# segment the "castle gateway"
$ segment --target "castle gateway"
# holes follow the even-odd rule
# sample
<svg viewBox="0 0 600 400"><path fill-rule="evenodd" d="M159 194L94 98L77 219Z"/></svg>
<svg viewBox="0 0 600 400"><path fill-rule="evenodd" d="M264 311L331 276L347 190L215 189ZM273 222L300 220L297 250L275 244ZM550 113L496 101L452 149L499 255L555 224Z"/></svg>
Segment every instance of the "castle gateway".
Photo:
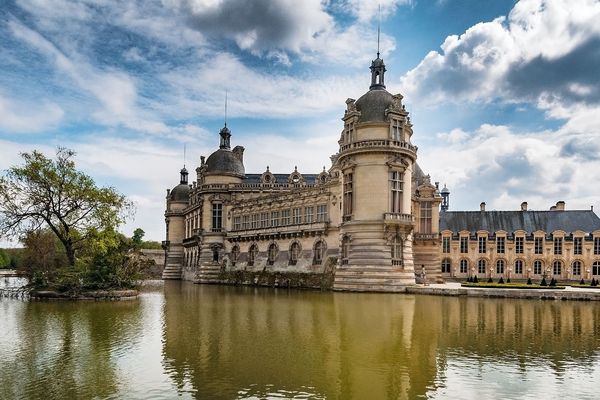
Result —
<svg viewBox="0 0 600 400"><path fill-rule="evenodd" d="M371 65L371 84L368 91L357 100L347 99L338 151L332 158L331 167L318 174L304 174L297 170L283 174L267 171L251 174L245 172L242 146L231 147L231 132L226 125L220 130L220 145L196 170L196 178L190 186L186 168L181 170L180 183L167 193L164 279L181 279L204 283L219 283L225 271L266 271L281 274L322 274L327 270L334 274L333 288L337 290L394 292L416 283L416 277L425 275L429 281L471 276L522 279L554 276L558 279L589 279L600 276L600 220L592 210L566 211L562 201L548 211L529 211L525 202L519 211L486 211L483 203L479 212L449 211L449 191L431 182L417 164L417 147L412 144L413 128L401 94L389 94L384 83L385 65L379 54Z"/></svg>

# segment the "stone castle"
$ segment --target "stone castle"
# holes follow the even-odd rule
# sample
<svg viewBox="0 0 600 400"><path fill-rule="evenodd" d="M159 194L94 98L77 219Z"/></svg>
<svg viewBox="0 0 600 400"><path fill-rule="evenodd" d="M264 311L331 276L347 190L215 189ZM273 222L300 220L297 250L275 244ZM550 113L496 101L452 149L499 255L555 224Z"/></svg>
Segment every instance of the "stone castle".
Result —
<svg viewBox="0 0 600 400"><path fill-rule="evenodd" d="M288 174L273 173L267 168L263 173L246 174L243 161L244 147L231 147L231 133L226 124L220 131L220 145L196 170L196 179L190 185L187 170L181 169L180 184L167 192L165 219L166 227L164 279L182 279L202 283L219 283L224 271L265 271L285 273L323 274L329 268L334 275L333 290L395 292L424 278L431 282L471 276L522 279L552 276L561 279L589 279L600 276L600 220L592 210L565 211L564 201L547 211L529 211L525 202L519 211L486 211L484 202L479 212L449 211L449 190L433 183L417 164L417 147L412 144L413 126L400 94L388 93L384 81L386 66L378 54L371 64L371 83L368 91L357 100L347 99L338 152L331 157L331 167L318 174L302 174L296 168Z"/></svg>

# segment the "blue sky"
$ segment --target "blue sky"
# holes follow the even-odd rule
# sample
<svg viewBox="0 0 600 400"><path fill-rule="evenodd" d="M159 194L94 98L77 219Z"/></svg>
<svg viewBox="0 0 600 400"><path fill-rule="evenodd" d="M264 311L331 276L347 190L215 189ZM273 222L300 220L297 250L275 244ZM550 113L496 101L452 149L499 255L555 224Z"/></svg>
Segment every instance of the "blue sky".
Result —
<svg viewBox="0 0 600 400"><path fill-rule="evenodd" d="M103 185L112 185L136 202L137 216L123 228L126 234L141 226L150 239L163 240L165 188L178 184L178 172L183 163L183 144L187 143L187 167L192 169L218 146L218 131L223 124L225 90L228 94L228 125L232 131L232 145L244 145L246 171L289 173L297 165L300 172L315 173L330 165L329 156L336 152L346 97L357 98L369 89L369 66L377 50L378 5L381 5L381 52L387 66L386 83L388 91L402 94L413 121L420 167L436 181L449 185L452 210L473 210L484 200L490 209L518 209L521 201L528 201L531 209L546 209L562 199L569 209L600 209L600 23L600 0L386 0L381 2L352 0L130 0L4 0L0 6L0 170L19 162L19 152L39 149L51 155L58 145L76 150L78 165Z"/></svg>

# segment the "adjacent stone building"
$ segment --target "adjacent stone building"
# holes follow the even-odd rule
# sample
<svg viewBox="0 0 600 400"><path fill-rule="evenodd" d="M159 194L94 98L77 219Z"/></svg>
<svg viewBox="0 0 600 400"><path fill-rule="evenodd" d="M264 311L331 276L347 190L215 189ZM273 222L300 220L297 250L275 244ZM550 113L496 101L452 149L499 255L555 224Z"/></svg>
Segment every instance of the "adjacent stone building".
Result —
<svg viewBox="0 0 600 400"><path fill-rule="evenodd" d="M371 83L368 91L357 100L347 99L338 151L331 158L331 166L316 174L303 174L295 168L288 173L272 173L268 166L263 173L246 173L243 162L244 148L240 146L231 147L231 132L226 125L221 129L219 148L206 159L202 157L193 182L189 184L187 169L181 169L180 184L167 193L165 256L164 278L191 280L200 283L218 283L220 274L235 270L308 273L319 274L331 268L335 275L333 288L337 290L370 291L397 291L425 276L430 281L453 277L511 275L515 277L541 276L554 266L553 273L565 278L584 277L600 273L600 219L591 211L562 211L563 203L557 205L557 211L481 212L449 212L449 191L433 183L417 164L417 148L412 142L413 128L401 94L389 94L384 83L385 65L379 54L371 65ZM549 255L555 248L558 237L562 240L561 254ZM538 254L538 237L542 238L542 254Z"/></svg>

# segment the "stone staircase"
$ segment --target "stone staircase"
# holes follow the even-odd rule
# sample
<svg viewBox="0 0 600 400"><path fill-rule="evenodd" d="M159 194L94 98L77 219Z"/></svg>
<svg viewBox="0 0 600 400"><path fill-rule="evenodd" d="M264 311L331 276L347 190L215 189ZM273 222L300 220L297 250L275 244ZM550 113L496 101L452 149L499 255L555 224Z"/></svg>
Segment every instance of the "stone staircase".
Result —
<svg viewBox="0 0 600 400"><path fill-rule="evenodd" d="M183 254L176 254L168 253L167 259L165 267L162 274L162 280L180 280L182 273L182 268Z"/></svg>
<svg viewBox="0 0 600 400"><path fill-rule="evenodd" d="M406 272L400 269L392 269L391 267L371 266L341 266L336 269L334 281L333 289L337 291L356 291L379 292L404 292L407 285L414 285L415 281L413 272Z"/></svg>
<svg viewBox="0 0 600 400"><path fill-rule="evenodd" d="M218 264L206 264L201 266L196 274L196 279L195 277L194 283L218 283L221 266Z"/></svg>

